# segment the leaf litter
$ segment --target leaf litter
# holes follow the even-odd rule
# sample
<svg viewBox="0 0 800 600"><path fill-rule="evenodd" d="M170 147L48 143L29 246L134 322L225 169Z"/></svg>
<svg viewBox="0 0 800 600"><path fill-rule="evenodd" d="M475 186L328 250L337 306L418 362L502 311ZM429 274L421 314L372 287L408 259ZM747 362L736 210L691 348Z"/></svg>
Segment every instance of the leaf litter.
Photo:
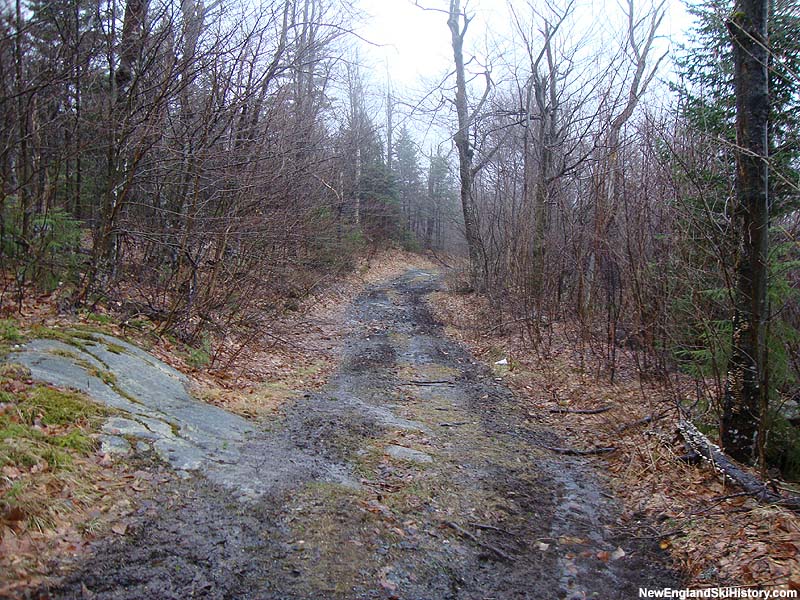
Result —
<svg viewBox="0 0 800 600"><path fill-rule="evenodd" d="M581 449L614 446L618 451L593 458L602 462L610 486L626 507L618 525L622 530L639 531L644 520L649 530L644 537L658 541L688 578L687 585L695 587L740 586L783 589L800 589L800 516L783 507L759 504L756 500L738 494L739 490L721 482L708 466L687 464L677 459L686 452L677 435L677 415L673 408L676 395L691 398L694 391L693 381L679 379L670 386L640 379L632 353L621 350L613 385L598 356L589 347L577 348L575 342L579 334L564 323L554 322L547 327L548 345L543 349L534 349L519 326L495 327L499 315L485 298L442 290L429 296L430 309L445 326L448 334L466 344L477 357L492 365L528 410L529 424L544 424L560 434L568 446ZM496 364L499 356L508 357L509 367ZM599 558L613 561L615 552ZM595 408L612 407L592 414Z"/></svg>

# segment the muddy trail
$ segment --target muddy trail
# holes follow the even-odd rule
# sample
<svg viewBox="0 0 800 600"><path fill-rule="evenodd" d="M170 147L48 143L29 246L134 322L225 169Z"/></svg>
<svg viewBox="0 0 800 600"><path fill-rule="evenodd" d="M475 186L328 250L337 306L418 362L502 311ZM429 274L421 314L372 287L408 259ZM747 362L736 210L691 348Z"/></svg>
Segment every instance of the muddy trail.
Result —
<svg viewBox="0 0 800 600"><path fill-rule="evenodd" d="M677 585L677 576L666 567L653 539L617 525L617 508L604 489L597 462L554 455L540 446L559 444L554 435L537 425L536 415L523 408L490 369L477 363L461 346L446 338L426 307L424 297L440 284L433 273L415 271L367 291L351 307L347 325L351 332L343 351L341 368L322 392L304 397L245 437L249 470L227 479L196 474L164 484L154 500L142 504L126 535L99 543L92 554L55 588L45 591L53 598L247 598L270 599L363 598L433 599L590 598L613 599L638 597L638 588Z"/></svg>

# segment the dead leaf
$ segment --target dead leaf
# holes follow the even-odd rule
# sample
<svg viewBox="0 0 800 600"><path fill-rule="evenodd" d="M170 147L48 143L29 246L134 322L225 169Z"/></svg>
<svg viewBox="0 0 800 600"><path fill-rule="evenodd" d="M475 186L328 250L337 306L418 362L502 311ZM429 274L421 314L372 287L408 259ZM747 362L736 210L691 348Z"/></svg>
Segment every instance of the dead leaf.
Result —
<svg viewBox="0 0 800 600"><path fill-rule="evenodd" d="M550 546L551 545L543 542L539 542L537 545L538 549L543 552L548 550Z"/></svg>
<svg viewBox="0 0 800 600"><path fill-rule="evenodd" d="M618 560L626 555L625 551L620 547L619 546L616 550L611 553L611 560L614 561Z"/></svg>
<svg viewBox="0 0 800 600"><path fill-rule="evenodd" d="M597 558L603 562L608 562L608 559L609 561L611 554L607 551L600 551L596 553L596 558Z"/></svg>
<svg viewBox="0 0 800 600"><path fill-rule="evenodd" d="M113 532L119 535L125 535L128 528L127 524L120 522L114 524L111 528L112 532Z"/></svg>
<svg viewBox="0 0 800 600"><path fill-rule="evenodd" d="M398 586L388 578L393 569L392 567L383 567L379 572L379 582L382 587L388 591L392 592L396 591Z"/></svg>
<svg viewBox="0 0 800 600"><path fill-rule="evenodd" d="M2 472L4 476L8 477L9 479L14 480L21 476L21 471L12 465L7 465L2 468Z"/></svg>
<svg viewBox="0 0 800 600"><path fill-rule="evenodd" d="M574 536L561 536L558 540L559 543L563 545L573 544L578 545L586 544L586 540L582 538Z"/></svg>
<svg viewBox="0 0 800 600"><path fill-rule="evenodd" d="M6 521L12 522L21 521L25 519L25 514L21 508L14 506L7 510L3 516Z"/></svg>

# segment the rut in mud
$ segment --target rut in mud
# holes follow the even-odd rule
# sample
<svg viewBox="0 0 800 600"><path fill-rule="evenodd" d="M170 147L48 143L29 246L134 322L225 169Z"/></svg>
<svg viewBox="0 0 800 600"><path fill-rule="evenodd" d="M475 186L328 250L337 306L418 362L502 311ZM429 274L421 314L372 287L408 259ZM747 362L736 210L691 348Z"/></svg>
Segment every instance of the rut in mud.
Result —
<svg viewBox="0 0 800 600"><path fill-rule="evenodd" d="M264 454L261 466L251 460L259 486L256 494L236 494L241 481L195 476L166 485L155 501L143 504L127 536L98 544L92 556L49 594L54 598L400 598L404 599L617 598L638 597L638 587L659 587L678 584L653 543L615 534L615 506L605 493L591 461L553 456L539 446L557 443L552 434L536 425L536 415L522 409L505 386L458 345L446 338L425 307L424 296L439 285L434 274L415 271L368 291L355 302L348 315L351 334L343 352L341 368L324 391L303 398L242 442Z"/></svg>

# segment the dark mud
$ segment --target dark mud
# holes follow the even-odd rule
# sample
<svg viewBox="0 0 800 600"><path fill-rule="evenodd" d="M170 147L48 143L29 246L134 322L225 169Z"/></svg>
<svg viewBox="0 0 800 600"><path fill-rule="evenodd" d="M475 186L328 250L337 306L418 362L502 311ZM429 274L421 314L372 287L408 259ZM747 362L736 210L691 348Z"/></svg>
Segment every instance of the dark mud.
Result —
<svg viewBox="0 0 800 600"><path fill-rule="evenodd" d="M269 473L277 467L274 486L267 483L249 502L235 492L236 481L212 483L200 475L165 485L155 501L142 506L128 535L98 543L90 559L74 567L57 588L39 591L53 598L239 598L278 599L337 598L467 599L636 598L640 587L677 586L678 580L655 545L622 536L616 520L617 508L604 491L598 462L550 456L540 445L557 443L552 432L542 430L489 368L479 364L461 347L445 337L425 306L424 297L439 284L432 274L416 271L367 292L352 305L348 326L353 330L344 349L341 368L324 392L303 398L261 429L252 441L265 455L258 482L270 482Z"/></svg>

